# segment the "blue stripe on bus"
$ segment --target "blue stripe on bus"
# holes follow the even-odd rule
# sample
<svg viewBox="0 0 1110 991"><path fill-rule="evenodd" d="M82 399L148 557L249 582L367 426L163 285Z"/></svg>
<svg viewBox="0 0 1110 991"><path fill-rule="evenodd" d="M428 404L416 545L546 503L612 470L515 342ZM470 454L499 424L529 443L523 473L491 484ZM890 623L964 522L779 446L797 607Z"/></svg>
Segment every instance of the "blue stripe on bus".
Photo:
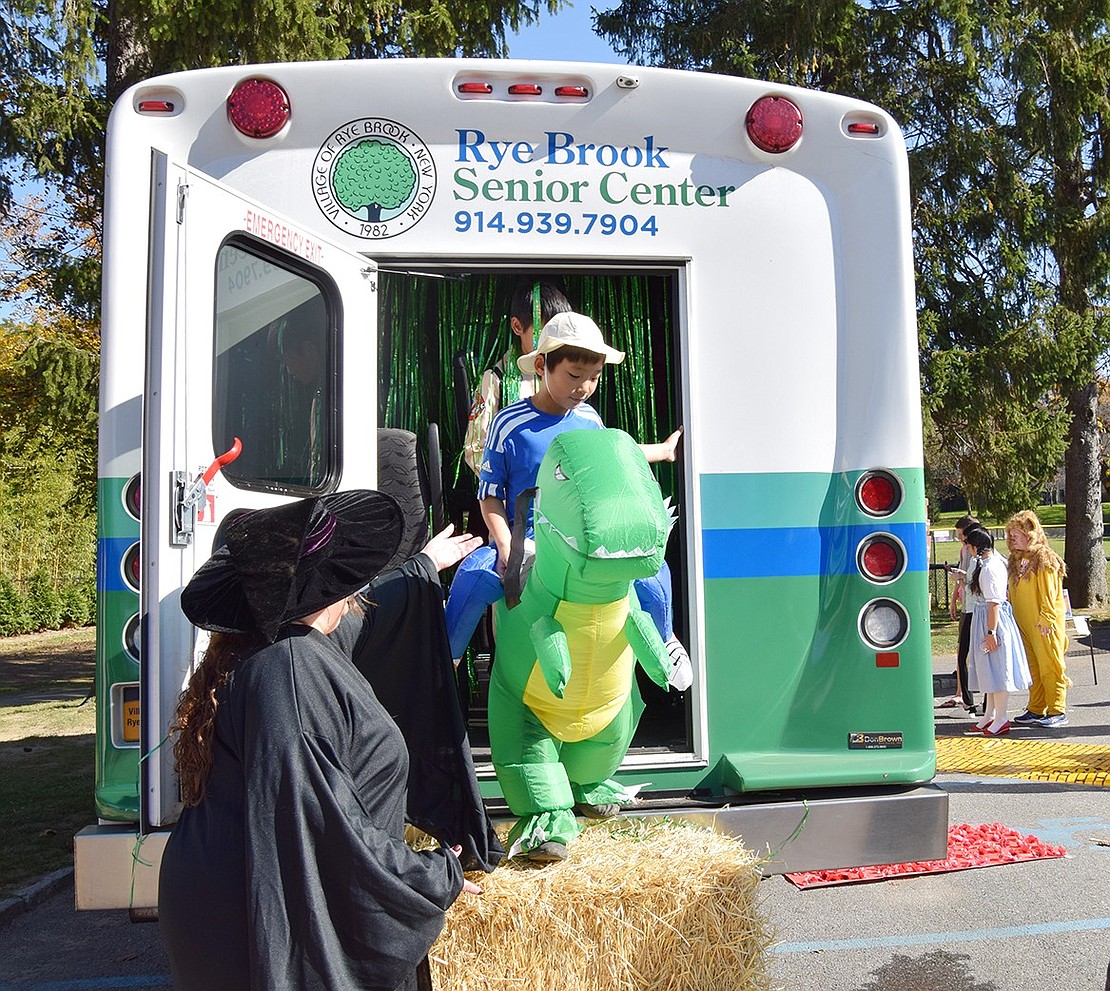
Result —
<svg viewBox="0 0 1110 991"><path fill-rule="evenodd" d="M97 590L101 592L133 591L125 582L122 575L121 563L127 550L135 541L135 537L102 537L97 540Z"/></svg>
<svg viewBox="0 0 1110 991"><path fill-rule="evenodd" d="M857 546L865 537L878 532L890 533L901 541L907 552L907 571L926 571L928 562L926 548L925 527L923 523L892 523L887 525L877 522L873 524L836 527L796 527L749 529L707 529L703 531L703 558L705 579L718 579L776 577L797 577L859 574L856 559Z"/></svg>

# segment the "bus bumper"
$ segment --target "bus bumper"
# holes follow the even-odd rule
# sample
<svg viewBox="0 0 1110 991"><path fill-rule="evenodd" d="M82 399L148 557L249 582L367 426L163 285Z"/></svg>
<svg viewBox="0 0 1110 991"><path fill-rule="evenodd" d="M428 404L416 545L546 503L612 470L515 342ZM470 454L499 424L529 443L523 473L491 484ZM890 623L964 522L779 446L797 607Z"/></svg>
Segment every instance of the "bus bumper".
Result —
<svg viewBox="0 0 1110 991"><path fill-rule="evenodd" d="M648 792L632 814L638 817L662 816L686 821L741 838L745 846L766 859L761 870L766 875L802 871L943 859L947 856L948 794L934 784L899 787L824 789L802 796L737 796L728 803L692 807L689 798L655 799ZM75 836L75 886L77 910L128 908L134 917L152 917L157 908L159 864L170 830L139 835L133 824L87 826ZM494 807L490 812L508 814L508 809Z"/></svg>
<svg viewBox="0 0 1110 991"><path fill-rule="evenodd" d="M677 802L675 807L652 807L650 800L635 811L637 816L663 815L701 825L742 839L745 847L766 858L761 871L766 875L814 870L943 859L947 858L948 794L934 784L893 787L821 789L801 795L736 796L730 803L696 810Z"/></svg>
<svg viewBox="0 0 1110 991"><path fill-rule="evenodd" d="M74 838L75 898L77 910L129 908L134 918L156 911L158 900L158 873L169 830L140 835L135 824L122 824L92 825L81 829Z"/></svg>

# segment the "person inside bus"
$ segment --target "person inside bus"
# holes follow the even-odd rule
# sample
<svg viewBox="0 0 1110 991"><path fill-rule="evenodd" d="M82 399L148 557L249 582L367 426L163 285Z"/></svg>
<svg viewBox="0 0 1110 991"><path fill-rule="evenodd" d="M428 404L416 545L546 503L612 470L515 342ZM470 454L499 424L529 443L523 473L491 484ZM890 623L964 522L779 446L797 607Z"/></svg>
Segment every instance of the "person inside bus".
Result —
<svg viewBox="0 0 1110 991"><path fill-rule="evenodd" d="M551 281L527 280L516 284L510 300L509 323L513 338L508 349L494 365L484 371L472 399L464 442L464 459L476 476L480 477L483 452L492 419L502 407L532 396L536 391L537 378L535 374L522 372L518 365L520 355L534 349L537 342L537 330L558 313L569 312L572 308L564 293Z"/></svg>
<svg viewBox="0 0 1110 991"><path fill-rule="evenodd" d="M304 415L294 414L290 422L283 424L290 438L289 450L283 453L293 462L288 466L295 480L311 486L320 485L325 475L326 415L329 398L325 393L327 353L327 318L322 297L314 297L274 323L269 331L287 377L283 390L284 400L291 411L302 410Z"/></svg>
<svg viewBox="0 0 1110 991"><path fill-rule="evenodd" d="M997 736L1009 733L1011 725L1006 715L1009 693L1029 688L1031 681L1025 650L1007 595L1007 564L994 550L993 537L984 528L969 530L966 537L977 558L977 566L970 579L968 587L979 598L974 607L971 631L972 658L969 664L969 682L972 690L986 693L985 714L969 732L986 736Z"/></svg>
<svg viewBox="0 0 1110 991"><path fill-rule="evenodd" d="M170 732L184 808L168 840L159 874L159 916L177 991L248 988L430 988L426 954L443 926L445 911L461 893L481 894L463 875L459 845L416 851L403 841L408 760L404 738L368 683L333 637L343 623L375 623L373 603L360 618L353 596L392 563L402 539L405 524L398 503L382 493L362 490L303 500L246 514L228 527L225 543L196 573L181 594L181 607L193 625L213 632L205 653L180 700ZM445 529L411 561L443 614L437 571L456 563L476 542L466 534L455 538ZM409 622L427 623L418 602L407 602Z"/></svg>
<svg viewBox="0 0 1110 991"><path fill-rule="evenodd" d="M535 395L504 407L493 419L483 455L479 484L479 502L491 539L462 562L452 582L445 612L452 656L458 663L484 610L503 595L503 579L511 545L517 498L535 484L538 468L551 441L562 432L577 429L605 429L601 419L588 401L594 392L605 364L622 362L625 354L607 345L595 321L584 315L568 311L556 314L544 325L538 345L517 360L520 372L527 375L531 369L541 381ZM638 600L658 629L674 665L672 685L682 691L690 686L691 659L674 632L670 570L665 563L657 576L635 582ZM662 442L639 445L650 463L674 461L682 431L680 427ZM532 509L526 508L525 536L529 543L532 535ZM529 547L520 577L521 585L527 573Z"/></svg>
<svg viewBox="0 0 1110 991"><path fill-rule="evenodd" d="M965 515L955 522L954 528L960 544L958 564L947 569L953 577L955 584L949 607L951 618L959 621L956 679L956 691L953 697L941 703L940 708L962 708L974 713L975 703L968 686L968 666L971 620L974 609L974 601L967 593L967 581L975 556L966 540L966 533L981 526L979 520L972 515Z"/></svg>

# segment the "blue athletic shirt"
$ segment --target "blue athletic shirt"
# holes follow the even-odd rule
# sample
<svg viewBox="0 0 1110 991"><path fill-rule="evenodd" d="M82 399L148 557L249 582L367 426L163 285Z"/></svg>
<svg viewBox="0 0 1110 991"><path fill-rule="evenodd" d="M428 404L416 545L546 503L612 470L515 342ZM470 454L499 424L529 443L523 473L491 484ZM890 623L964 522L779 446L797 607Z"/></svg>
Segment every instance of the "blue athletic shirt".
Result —
<svg viewBox="0 0 1110 991"><path fill-rule="evenodd" d="M565 431L581 429L604 429L604 425L596 411L588 404L582 403L574 410L559 414L547 414L535 408L530 399L522 399L500 410L492 421L485 446L479 475L478 500L493 496L504 502L509 525L513 524L516 499L520 492L535 485L540 464L553 439ZM533 532L533 514L530 506L526 533L531 536Z"/></svg>

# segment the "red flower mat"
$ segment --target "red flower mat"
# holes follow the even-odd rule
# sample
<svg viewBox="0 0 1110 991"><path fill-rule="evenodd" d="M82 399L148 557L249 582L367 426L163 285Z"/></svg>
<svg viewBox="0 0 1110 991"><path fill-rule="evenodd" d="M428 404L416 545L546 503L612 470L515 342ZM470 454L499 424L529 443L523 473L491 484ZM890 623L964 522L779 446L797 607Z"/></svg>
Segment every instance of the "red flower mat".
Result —
<svg viewBox="0 0 1110 991"><path fill-rule="evenodd" d="M1066 857L1065 847L1042 841L1034 836L1026 836L996 822L977 826L965 824L951 825L948 831L948 858L940 860L790 873L783 875L799 888L806 888L875 881L918 874L932 874L1041 859Z"/></svg>

